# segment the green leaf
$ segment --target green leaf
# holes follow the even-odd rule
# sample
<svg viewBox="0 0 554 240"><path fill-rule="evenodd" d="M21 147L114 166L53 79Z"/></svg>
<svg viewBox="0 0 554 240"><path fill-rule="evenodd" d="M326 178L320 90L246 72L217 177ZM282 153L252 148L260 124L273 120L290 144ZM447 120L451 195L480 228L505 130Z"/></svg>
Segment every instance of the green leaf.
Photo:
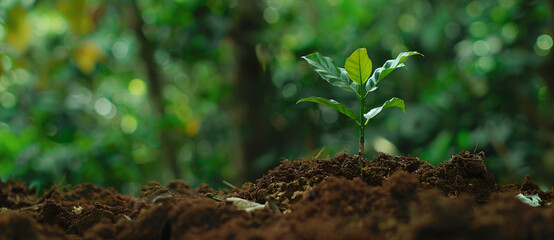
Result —
<svg viewBox="0 0 554 240"><path fill-rule="evenodd" d="M332 99L329 100L321 97L307 97L309 98L305 98L298 100L297 104L301 102L313 102L322 104L331 108L347 116L356 122L357 125L360 126L360 124L357 120L355 115L352 110L348 108L336 101Z"/></svg>
<svg viewBox="0 0 554 240"><path fill-rule="evenodd" d="M398 55L396 59L392 60L387 60L383 66L376 69L373 74L369 79L369 81L366 85L366 89L367 93L374 91L377 89L379 82L396 69L405 67L404 62L409 56L418 55L425 56L421 53L414 51L409 52L403 52Z"/></svg>
<svg viewBox="0 0 554 240"><path fill-rule="evenodd" d="M405 108L404 101L398 98L394 97L389 100L385 102L382 106L371 109L370 111L363 115L366 120L365 125L367 125L370 119L374 117L384 109L391 107L396 107L401 108L403 112L405 112Z"/></svg>
<svg viewBox="0 0 554 240"><path fill-rule="evenodd" d="M310 64L311 68L315 71L325 80L331 84L335 86L339 87L348 91L354 91L356 90L349 85L351 81L348 77L347 71L345 69L337 67L332 59L328 57L323 56L318 52L301 57L304 59Z"/></svg>
<svg viewBox="0 0 554 240"><path fill-rule="evenodd" d="M345 64L345 68L347 72L350 79L354 82L361 85L367 81L371 75L372 67L372 63L367 54L367 50L364 48L359 48L351 54L351 56L347 58Z"/></svg>

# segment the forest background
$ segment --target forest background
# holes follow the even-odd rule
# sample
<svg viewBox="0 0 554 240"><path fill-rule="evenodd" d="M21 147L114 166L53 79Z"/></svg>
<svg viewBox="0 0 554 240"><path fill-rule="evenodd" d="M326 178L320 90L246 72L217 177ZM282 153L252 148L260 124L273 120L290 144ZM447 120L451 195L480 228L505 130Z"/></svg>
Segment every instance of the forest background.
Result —
<svg viewBox="0 0 554 240"><path fill-rule="evenodd" d="M306 103L295 105L299 98L311 96L331 97L353 107L357 100L344 91L339 91L321 79L300 57L316 51L333 58L340 67L350 53L361 46L366 48L375 68L404 51L415 50L425 54L424 58L414 57L407 62L408 69L393 72L367 100L368 107L374 107L395 96L406 100L406 113L391 109L372 120L366 132L366 157L370 159L380 151L395 155L412 155L436 165L462 150L486 152L485 163L500 183L522 182L525 175L529 175L544 188L549 189L554 183L554 68L552 49L554 0L466 0L446 1L424 0L325 0L319 1L273 0L257 1L235 0L119 0L1 0L0 5L0 178L17 178L42 189L55 183L74 184L89 182L103 186L113 186L123 193L135 194L147 181L167 182L179 178L196 185L204 182L221 188L223 179L238 185L257 178L283 160L314 156L325 146L322 158L347 150L354 155L357 151L357 129L349 120L327 107Z"/></svg>

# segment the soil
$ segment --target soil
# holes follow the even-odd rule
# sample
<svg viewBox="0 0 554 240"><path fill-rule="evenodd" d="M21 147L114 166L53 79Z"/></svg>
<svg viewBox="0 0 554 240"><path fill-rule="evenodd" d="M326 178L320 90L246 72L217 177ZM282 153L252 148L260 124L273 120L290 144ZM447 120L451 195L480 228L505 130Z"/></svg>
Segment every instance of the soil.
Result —
<svg viewBox="0 0 554 240"><path fill-rule="evenodd" d="M230 191L217 191L205 185L195 188L180 180L172 181L166 187L156 182L143 186L138 197L122 195L112 188L102 188L89 183L68 187L54 186L39 199L35 190L22 183L12 180L0 183L0 239L260 239L554 239L554 209L552 205L553 191L544 192L527 176L521 184L499 185L483 163L484 153L475 154L463 152L435 166L414 157L392 156L382 153L369 162L344 152L329 159L300 159L293 162L286 160L253 183L247 183ZM225 198L240 198L267 205L259 210L247 211L238 208ZM531 195L537 194L542 201L538 207L533 207L514 197L520 193Z"/></svg>

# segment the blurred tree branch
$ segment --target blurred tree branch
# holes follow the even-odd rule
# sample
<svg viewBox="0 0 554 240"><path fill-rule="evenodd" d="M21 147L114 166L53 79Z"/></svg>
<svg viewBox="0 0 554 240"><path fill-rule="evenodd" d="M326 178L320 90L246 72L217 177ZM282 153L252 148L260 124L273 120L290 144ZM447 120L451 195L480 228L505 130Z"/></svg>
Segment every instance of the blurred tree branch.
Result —
<svg viewBox="0 0 554 240"><path fill-rule="evenodd" d="M131 8L133 11L134 24L133 29L140 45L140 55L144 63L147 75L148 91L151 100L158 118L158 120L162 120L166 111L162 92L163 84L163 78L157 65L154 58L154 47L152 42L146 36L143 31L145 24L141 16L141 12L135 1L130 1ZM177 158L176 154L177 150L175 135L167 129L162 127L159 134L159 139L161 158L165 163L169 171L173 175L170 179L180 178L181 173L180 168L177 162Z"/></svg>

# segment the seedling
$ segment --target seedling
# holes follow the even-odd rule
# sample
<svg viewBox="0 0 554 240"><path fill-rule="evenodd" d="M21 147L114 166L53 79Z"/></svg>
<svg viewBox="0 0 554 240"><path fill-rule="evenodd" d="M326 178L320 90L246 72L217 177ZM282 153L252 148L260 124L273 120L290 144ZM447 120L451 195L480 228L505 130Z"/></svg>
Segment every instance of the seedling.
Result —
<svg viewBox="0 0 554 240"><path fill-rule="evenodd" d="M383 66L378 68L372 74L372 62L368 57L366 48L360 48L355 51L346 59L345 68L337 67L332 59L324 56L317 52L302 57L310 64L311 68L315 71L325 80L334 86L354 93L360 101L359 117L357 117L351 109L332 99L328 99L320 97L310 97L301 99L296 103L305 102L313 102L325 105L345 115L353 120L360 129L359 151L358 154L363 159L365 137L364 136L364 131L369 121L384 109L391 107L398 107L405 113L404 101L398 98L394 97L387 101L382 106L376 107L365 113L365 101L369 93L377 90L379 82L392 72L397 69L405 67L404 61L410 56L417 55L423 55L414 51L400 53L395 59L387 60Z"/></svg>

